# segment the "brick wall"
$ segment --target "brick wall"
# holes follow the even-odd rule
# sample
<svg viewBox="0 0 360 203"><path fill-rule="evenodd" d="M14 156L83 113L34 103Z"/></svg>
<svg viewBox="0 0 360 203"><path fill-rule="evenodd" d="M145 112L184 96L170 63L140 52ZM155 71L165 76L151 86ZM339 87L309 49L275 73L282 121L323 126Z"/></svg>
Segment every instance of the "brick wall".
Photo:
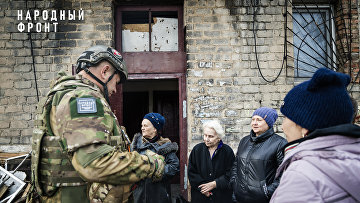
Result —
<svg viewBox="0 0 360 203"><path fill-rule="evenodd" d="M359 86L360 80L360 57L359 59L360 53L360 34L359 36L360 30L360 14L359 16L360 10L360 2L358 1L351 1L352 11L352 18L351 23L356 30L353 30L352 35L352 48L353 46L352 55L355 64L352 68L353 74L352 72L353 79L357 84L354 85L350 93L351 96L356 99L359 105L360 105L360 84ZM358 8L356 9L353 8Z"/></svg>
<svg viewBox="0 0 360 203"><path fill-rule="evenodd" d="M251 117L254 110L261 106L273 107L278 110L285 95L294 86L294 77L286 77L284 68L276 82L267 83L261 76L256 61L253 32L254 9L256 9L256 39L259 67L267 80L273 80L281 69L283 54L283 20L283 10L284 0L273 0L253 1L257 7L252 7L251 1L243 0L184 0L184 24L186 28L187 75L188 147L189 153L194 145L202 141L201 132L201 122L210 119L219 119L224 127L226 132L225 143L229 144L235 151L238 143L241 138L249 133ZM36 84L41 98L48 90L50 81L61 68L71 72L71 67L81 52L88 47L98 44L114 46L114 27L113 18L114 8L111 0L83 0L79 2L74 0L68 0L28 1L28 9L24 0L2 0L0 6L0 151L29 151L35 108L37 101ZM35 9L42 10L72 10L79 11L81 7L84 11L84 20L64 21L58 21L57 32L31 33L37 81L36 83L32 65L33 59L31 54L29 34L19 32L17 28L18 21L18 10L23 10L24 19L26 11ZM359 100L360 96L360 90L359 85L355 85L352 91L352 95ZM281 132L281 116L275 124L275 131ZM294 75L289 70L287 76Z"/></svg>
<svg viewBox="0 0 360 203"><path fill-rule="evenodd" d="M43 10L48 10L51 15L51 10L56 10L58 13L61 9L66 11L66 20L60 21L58 16L57 32L53 32L53 27L50 32L43 32L37 33L35 29L31 35L33 48L38 91L40 97L45 95L49 89L49 83L54 77L59 70L63 69L71 72L72 64L76 63L77 57L87 48L93 45L102 44L109 46L114 46L113 35L113 8L111 0L94 1L88 0L83 1L67 0L59 1L55 0L49 1L27 1L27 9L26 6L26 1L19 1L5 0L0 2L0 122L0 151L15 152L30 150L31 137L33 125L34 114L37 102L37 97L35 79L32 64L33 60L31 54L29 33L25 32L19 32L17 25L21 22L28 23L25 19L27 10L33 11L35 7L41 14ZM75 11L75 20L69 20L67 10ZM81 7L84 11L84 16L83 20L79 20L78 13ZM23 10L23 20L18 20L18 10ZM45 23L41 15L35 23ZM50 21L50 14L47 22L56 22Z"/></svg>
<svg viewBox="0 0 360 203"><path fill-rule="evenodd" d="M293 78L286 78L284 70L275 82L267 83L261 77L257 65L254 47L255 41L253 35L253 13L255 8L250 5L245 1L204 1L190 0L185 2L184 7L186 30L188 65L187 81L188 117L189 153L196 143L202 142L201 129L201 123L206 120L219 118L225 129L226 133L225 143L229 144L235 152L240 139L251 131L250 123L253 111L261 106L266 106L278 109L284 96L293 86ZM284 19L282 15L284 1L275 0L258 2L260 6L258 7L255 26L258 30L256 41L260 69L267 80L273 80L280 70L282 65L284 37L283 28ZM281 130L278 120L275 126L276 132Z"/></svg>
<svg viewBox="0 0 360 203"><path fill-rule="evenodd" d="M344 72L352 75L352 81L356 81L359 82L359 77L356 76L359 71L359 30L358 19L359 17L357 7L358 2L353 0L343 0L336 3L335 8L335 21L337 29L337 38L336 43L338 47L340 47L339 51L341 52L341 57L346 63L341 67L339 71Z"/></svg>
<svg viewBox="0 0 360 203"><path fill-rule="evenodd" d="M226 132L225 142L236 151L240 139L248 134L251 129L250 124L253 111L262 105L277 109L280 117L274 127L276 132L283 136L281 126L282 116L279 110L283 99L286 94L298 81L294 81L292 69L284 68L276 82L265 82L265 79L269 81L273 80L279 72L282 64L284 44L284 0L263 1L229 0L215 0L205 1L189 0L184 2L184 16L186 28L186 49L188 62L187 85L188 111L188 131L189 151L198 143L202 141L201 130L201 125L205 120L220 119ZM353 78L358 73L359 49L359 26L353 26L352 34ZM358 82L351 90L350 94L360 102L360 91ZM358 13L352 12L352 23L358 23ZM256 30L256 53L253 28ZM288 33L288 40L292 41L292 33ZM293 67L292 61L288 60L287 64ZM253 27L254 16L255 11L255 26ZM293 50L288 48L290 56ZM256 54L260 65L256 63ZM265 78L261 78L260 69ZM343 2L347 5L347 0Z"/></svg>

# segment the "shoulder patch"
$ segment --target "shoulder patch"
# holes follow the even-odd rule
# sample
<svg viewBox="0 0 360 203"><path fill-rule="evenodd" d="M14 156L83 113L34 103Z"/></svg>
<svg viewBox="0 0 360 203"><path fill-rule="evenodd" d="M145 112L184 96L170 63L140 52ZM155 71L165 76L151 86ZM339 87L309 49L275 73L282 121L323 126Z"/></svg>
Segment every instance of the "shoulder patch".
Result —
<svg viewBox="0 0 360 203"><path fill-rule="evenodd" d="M101 102L101 99L92 97L88 97L77 97L79 98L74 97L70 99L70 109L71 119L81 117L103 117L104 115L104 107Z"/></svg>
<svg viewBox="0 0 360 203"><path fill-rule="evenodd" d="M81 114L82 113L97 113L96 99L94 98L76 98L77 106L77 113Z"/></svg>

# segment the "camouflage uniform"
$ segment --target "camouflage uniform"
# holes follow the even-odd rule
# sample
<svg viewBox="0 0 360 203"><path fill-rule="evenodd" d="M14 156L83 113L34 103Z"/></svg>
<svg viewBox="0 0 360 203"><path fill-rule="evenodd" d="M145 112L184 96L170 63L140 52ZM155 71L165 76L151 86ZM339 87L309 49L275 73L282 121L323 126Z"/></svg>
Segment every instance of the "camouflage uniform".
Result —
<svg viewBox="0 0 360 203"><path fill-rule="evenodd" d="M89 192L91 202L127 202L130 192L130 184L137 182L145 178L161 179L164 168L162 161L158 161L159 156L151 152L141 155L136 152L128 152L125 138L116 118L98 87L80 75L68 76L63 74L55 82L44 101L40 102L38 108L40 112L33 135L33 150L32 173L36 188L41 197L42 202L74 202L78 203L90 201L85 193Z"/></svg>

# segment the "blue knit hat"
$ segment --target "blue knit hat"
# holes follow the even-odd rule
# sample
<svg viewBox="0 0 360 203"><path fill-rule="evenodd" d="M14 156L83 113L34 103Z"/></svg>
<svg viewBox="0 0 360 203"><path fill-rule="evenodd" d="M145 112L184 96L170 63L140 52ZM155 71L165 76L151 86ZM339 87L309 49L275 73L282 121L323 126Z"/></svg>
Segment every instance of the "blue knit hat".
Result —
<svg viewBox="0 0 360 203"><path fill-rule="evenodd" d="M346 88L350 81L350 76L330 70L326 68L322 68L317 70L311 79L296 86L288 92L284 99L284 103L280 110L284 115L297 124L304 128L311 130L325 128L341 124L351 123L353 113L353 109L351 101L346 89Z"/></svg>
<svg viewBox="0 0 360 203"><path fill-rule="evenodd" d="M143 119L148 119L157 130L161 130L163 127L165 123L165 119L161 114L157 113L149 113L145 115Z"/></svg>
<svg viewBox="0 0 360 203"><path fill-rule="evenodd" d="M273 125L277 119L278 117L278 115L275 109L270 108L266 107L261 107L256 110L255 111L252 116L258 115L259 116L263 118L266 122L270 129Z"/></svg>

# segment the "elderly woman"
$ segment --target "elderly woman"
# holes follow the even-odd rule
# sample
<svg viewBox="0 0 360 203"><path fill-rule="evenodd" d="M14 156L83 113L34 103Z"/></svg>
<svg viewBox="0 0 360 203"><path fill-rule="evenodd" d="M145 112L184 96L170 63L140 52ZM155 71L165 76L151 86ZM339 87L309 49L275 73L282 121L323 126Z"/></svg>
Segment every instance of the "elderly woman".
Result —
<svg viewBox="0 0 360 203"><path fill-rule="evenodd" d="M158 113L149 113L144 116L141 125L141 129L142 133L135 134L131 145L131 149L140 153L144 155L146 150L150 150L160 155L164 156L166 164L162 180L159 182L154 182L150 179L146 179L136 184L133 193L135 203L153 203L171 203L170 190L170 179L179 172L179 160L176 154L178 147L177 143L171 141L167 138L162 138L161 131L165 123L165 118Z"/></svg>
<svg viewBox="0 0 360 203"><path fill-rule="evenodd" d="M283 160L283 155L282 150L287 142L284 138L274 133L273 126L278 116L275 109L265 107L261 107L254 112L252 118L250 135L244 137L239 144L235 162L232 169L231 180L230 181L234 191L236 201L243 203L257 203L268 202L279 183L279 178L275 179L276 170Z"/></svg>
<svg viewBox="0 0 360 203"><path fill-rule="evenodd" d="M230 171L234 160L234 154L232 149L227 145L222 142L224 132L219 122L214 120L203 123L202 129L203 127L203 138L204 142L196 145L191 152L189 159L188 175L191 186L191 201L195 203L210 202L216 203L231 202L232 200L232 192L229 186Z"/></svg>
<svg viewBox="0 0 360 203"><path fill-rule="evenodd" d="M353 107L346 88L350 81L350 77L344 74L335 72L326 68L322 68L315 72L311 80L302 83L296 86L288 93L284 99L284 103L280 110L286 118L283 121L282 127L287 139L289 142L285 147L285 155L284 160L277 171L277 175L282 173L280 183L270 202L360 202L360 178L359 174L360 168L360 127L351 123L353 118Z"/></svg>

